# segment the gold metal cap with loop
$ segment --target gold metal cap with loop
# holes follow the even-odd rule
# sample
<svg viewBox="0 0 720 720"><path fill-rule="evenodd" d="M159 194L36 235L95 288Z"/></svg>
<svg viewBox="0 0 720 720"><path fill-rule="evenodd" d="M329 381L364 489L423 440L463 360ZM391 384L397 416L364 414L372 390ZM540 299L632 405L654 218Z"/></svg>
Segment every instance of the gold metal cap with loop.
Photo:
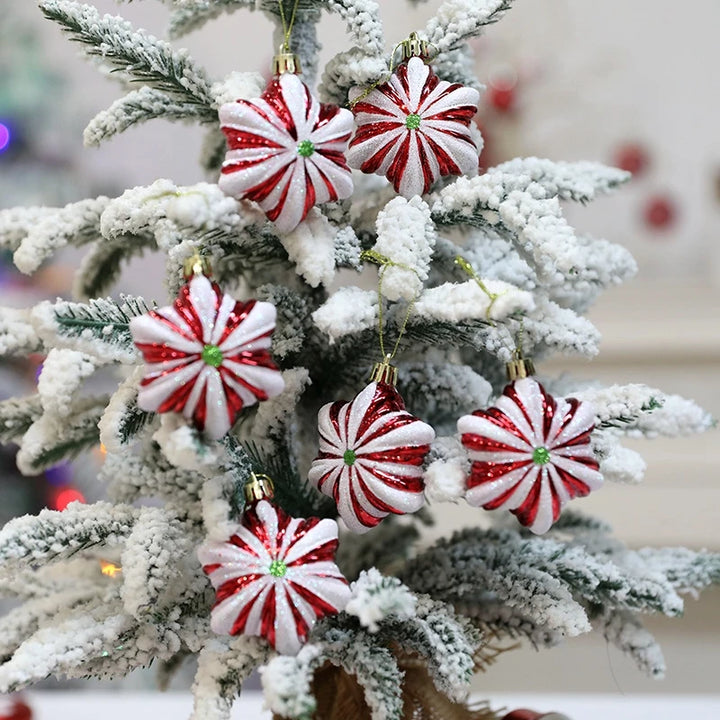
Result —
<svg viewBox="0 0 720 720"><path fill-rule="evenodd" d="M274 496L274 484L271 478L264 474L251 473L250 479L246 484L244 488L244 492L247 504L264 499L272 499Z"/></svg>
<svg viewBox="0 0 720 720"><path fill-rule="evenodd" d="M519 350L516 350L514 354L514 359L506 364L506 369L508 380L511 381L524 378L529 377L535 374L535 368L532 359L528 358L524 358Z"/></svg>
<svg viewBox="0 0 720 720"><path fill-rule="evenodd" d="M202 256L198 253L196 253L185 261L183 266L184 276L187 279L197 275L204 275L208 276L212 274L209 258Z"/></svg>
<svg viewBox="0 0 720 720"><path fill-rule="evenodd" d="M281 75L286 73L295 74L301 74L301 66L299 58L297 55L289 51L285 44L283 44L273 59L273 75Z"/></svg>
<svg viewBox="0 0 720 720"><path fill-rule="evenodd" d="M375 364L370 377L370 382L375 382L388 384L395 386L397 382L398 374L398 368L390 364L391 355L387 355L383 361Z"/></svg>
<svg viewBox="0 0 720 720"><path fill-rule="evenodd" d="M420 38L416 32L412 32L408 38L400 43L400 47L402 55L401 62L408 60L413 57L418 57L426 59L430 56L430 43L427 41Z"/></svg>

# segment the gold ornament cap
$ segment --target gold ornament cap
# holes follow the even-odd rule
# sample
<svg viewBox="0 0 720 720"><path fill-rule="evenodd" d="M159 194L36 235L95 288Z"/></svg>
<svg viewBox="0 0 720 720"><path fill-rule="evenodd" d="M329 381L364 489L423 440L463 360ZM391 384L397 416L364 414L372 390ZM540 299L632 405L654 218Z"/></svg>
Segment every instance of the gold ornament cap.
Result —
<svg viewBox="0 0 720 720"><path fill-rule="evenodd" d="M427 58L430 53L430 45L427 41L420 38L416 32L412 32L408 38L400 43L403 62L413 57Z"/></svg>
<svg viewBox="0 0 720 720"><path fill-rule="evenodd" d="M375 364L371 373L370 382L375 382L388 384L395 386L397 382L398 374L398 368L390 364L391 356L388 355L383 361Z"/></svg>
<svg viewBox="0 0 720 720"><path fill-rule="evenodd" d="M186 260L183 267L185 279L188 279L197 275L204 275L208 276L212 274L210 263L207 257L196 254Z"/></svg>
<svg viewBox="0 0 720 720"><path fill-rule="evenodd" d="M507 363L506 367L507 377L510 382L531 376L535 374L535 368L532 359L519 356Z"/></svg>
<svg viewBox="0 0 720 720"><path fill-rule="evenodd" d="M287 49L283 46L273 59L273 75L281 75L286 73L295 74L301 74L301 66L299 57Z"/></svg>
<svg viewBox="0 0 720 720"><path fill-rule="evenodd" d="M251 473L250 479L246 484L244 488L244 492L247 504L264 499L272 499L274 496L274 483L268 475Z"/></svg>

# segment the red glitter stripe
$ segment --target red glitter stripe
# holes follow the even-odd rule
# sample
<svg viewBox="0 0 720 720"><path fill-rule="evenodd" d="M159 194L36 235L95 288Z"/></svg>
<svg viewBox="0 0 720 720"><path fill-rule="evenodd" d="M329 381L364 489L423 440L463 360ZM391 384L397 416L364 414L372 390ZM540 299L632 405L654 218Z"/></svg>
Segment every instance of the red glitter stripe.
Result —
<svg viewBox="0 0 720 720"><path fill-rule="evenodd" d="M409 158L411 134L409 130L398 145L397 152L386 174L387 178L393 182L393 186L396 192L400 193L400 185L407 167Z"/></svg>
<svg viewBox="0 0 720 720"><path fill-rule="evenodd" d="M179 387L168 396L161 404L156 412L161 413L172 412L181 413L194 386L194 381L189 381Z"/></svg>
<svg viewBox="0 0 720 720"><path fill-rule="evenodd" d="M440 176L453 175L459 175L463 173L450 155L446 152L444 148L428 135L423 134L424 138L432 150L437 160L439 167Z"/></svg>
<svg viewBox="0 0 720 720"><path fill-rule="evenodd" d="M262 95L262 99L266 101L276 115L279 122L268 119L275 126L286 130L294 140L297 140L297 130L291 113L285 100L279 78L274 78L268 85L265 91ZM253 109L261 112L257 106L253 105Z"/></svg>
<svg viewBox="0 0 720 720"><path fill-rule="evenodd" d="M512 511L523 525L528 526L532 525L536 518L539 506L539 501L542 485L544 479L541 474L536 482L532 486L528 494L520 506Z"/></svg>
<svg viewBox="0 0 720 720"><path fill-rule="evenodd" d="M193 413L193 418L199 430L202 431L205 429L207 417L207 381L203 387L199 398Z"/></svg>
<svg viewBox="0 0 720 720"><path fill-rule="evenodd" d="M504 463L478 461L474 461L471 466L471 472L468 478L468 488L472 488L492 482L520 468L527 467L529 469L532 464L532 460L519 461ZM513 486L513 489L527 474L526 472Z"/></svg>
<svg viewBox="0 0 720 720"><path fill-rule="evenodd" d="M257 148L274 149L282 150L285 147L271 139L256 133L231 127L226 126L221 128L226 137L228 142L229 150L244 150Z"/></svg>
<svg viewBox="0 0 720 720"><path fill-rule="evenodd" d="M366 124L358 128L356 133L350 144L351 148L369 139L374 139L379 135L395 130L403 126L401 122L395 119L391 121L375 122Z"/></svg>
<svg viewBox="0 0 720 720"><path fill-rule="evenodd" d="M218 605L228 598L237 594L241 591L248 585L263 577L261 574L256 573L238 577L225 581L216 591L216 605ZM260 585L260 590L263 588Z"/></svg>
<svg viewBox="0 0 720 720"><path fill-rule="evenodd" d="M289 584L298 595L310 605L317 618L330 614L334 614L338 612L337 608L329 603L321 597L304 586L289 580Z"/></svg>
<svg viewBox="0 0 720 720"><path fill-rule="evenodd" d="M155 364L182 359L187 359L188 363L176 367L181 368L200 357L199 352L186 352L162 343L140 343L136 342L135 345L141 352L146 363L151 364Z"/></svg>
<svg viewBox="0 0 720 720"><path fill-rule="evenodd" d="M249 544L240 536L234 533L230 538L229 543L235 546L253 556L259 558L259 556L255 548Z"/></svg>

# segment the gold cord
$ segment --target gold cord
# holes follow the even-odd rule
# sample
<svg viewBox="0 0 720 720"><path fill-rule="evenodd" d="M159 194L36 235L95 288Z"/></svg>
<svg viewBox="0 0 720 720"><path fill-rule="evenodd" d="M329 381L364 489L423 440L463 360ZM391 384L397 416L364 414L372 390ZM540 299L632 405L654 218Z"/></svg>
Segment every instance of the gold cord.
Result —
<svg viewBox="0 0 720 720"><path fill-rule="evenodd" d="M299 4L299 0L295 0L289 24L287 22L285 13L283 0L278 0L280 14L284 35L284 48L286 52L290 53L290 39L293 27L295 22L297 9Z"/></svg>
<svg viewBox="0 0 720 720"><path fill-rule="evenodd" d="M490 303L486 312L486 319L490 321L491 319L490 315L495 301L502 295L497 293L493 293L489 291L470 263L460 255L456 255L455 262L471 279L473 279L483 292L487 295L490 300Z"/></svg>
<svg viewBox="0 0 720 720"><path fill-rule="evenodd" d="M385 271L389 268L395 267L409 271L419 277L417 271L410 266L396 262L374 250L366 250L361 255L361 261L365 260L370 261L381 266L378 275L378 309L379 343L381 355L388 364L396 355L398 351L400 343L405 334L411 313L418 298L418 295L409 303L405 317L398 336L394 345L392 353L386 354L385 350L383 312L383 299L382 288Z"/></svg>

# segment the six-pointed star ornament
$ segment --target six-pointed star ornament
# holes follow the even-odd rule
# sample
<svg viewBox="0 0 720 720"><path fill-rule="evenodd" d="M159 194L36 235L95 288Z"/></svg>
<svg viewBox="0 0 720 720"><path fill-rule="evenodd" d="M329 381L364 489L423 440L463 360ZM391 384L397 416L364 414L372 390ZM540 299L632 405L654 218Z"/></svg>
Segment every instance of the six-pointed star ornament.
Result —
<svg viewBox="0 0 720 720"><path fill-rule="evenodd" d="M393 184L395 191L407 198L426 193L438 178L449 175L476 176L478 168L478 149L468 129L477 108L479 94L475 89L440 80L422 57L413 57L399 66L389 81L374 89L352 107L358 128L350 144L347 156L349 165L366 173L386 176Z"/></svg>
<svg viewBox="0 0 720 720"><path fill-rule="evenodd" d="M204 275L198 273L182 287L173 305L157 309L131 320L130 327L134 342L142 353L146 364L146 373L139 388L138 405L143 410L162 413L176 412L193 421L196 427L212 439L219 439L228 431L243 408L278 395L284 388L284 381L270 354L271 335L275 327L276 309L271 303L253 301L239 302L222 291L219 286Z"/></svg>
<svg viewBox="0 0 720 720"><path fill-rule="evenodd" d="M603 480L590 445L590 434L594 428L595 414L592 404L574 399L553 398L532 376L515 381L507 386L495 406L461 417L458 422L458 431L472 463L466 498L469 503L489 510L504 508L515 514L521 523L537 534L545 533L557 519L563 506L572 498L585 496L600 487Z"/></svg>
<svg viewBox="0 0 720 720"><path fill-rule="evenodd" d="M424 504L423 463L435 434L433 428L407 412L401 397L392 384L373 381L348 404L341 401L325 405L319 412L318 421L320 440L319 452L307 475L314 486L335 500L340 515L351 531L364 534L391 513L400 514L416 512Z"/></svg>
<svg viewBox="0 0 720 720"><path fill-rule="evenodd" d="M335 520L314 518L304 519L293 518L266 500L261 500L247 508L241 522L226 542L207 542L198 549L198 556L216 591L216 601L211 614L211 628L218 634L262 636L281 654L295 655L318 618L342 611L350 598L349 585L334 562L338 541L338 528Z"/></svg>
<svg viewBox="0 0 720 720"><path fill-rule="evenodd" d="M351 111L333 105L320 103L297 75L287 72L273 78L260 98L251 100L240 100L222 105L219 112L221 127L227 139L228 148L218 185L228 196L257 202L281 233L289 233L303 220L313 206L350 197L353 187L351 173L344 156L352 131L353 119Z"/></svg>

